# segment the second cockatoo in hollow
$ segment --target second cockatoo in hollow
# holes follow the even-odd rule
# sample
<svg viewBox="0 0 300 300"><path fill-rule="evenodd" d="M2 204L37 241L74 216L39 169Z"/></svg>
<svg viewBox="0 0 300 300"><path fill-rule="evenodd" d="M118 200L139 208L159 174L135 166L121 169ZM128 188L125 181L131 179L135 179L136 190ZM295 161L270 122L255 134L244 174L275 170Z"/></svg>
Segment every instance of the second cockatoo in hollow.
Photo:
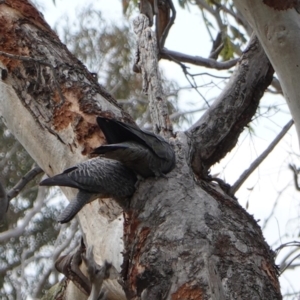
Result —
<svg viewBox="0 0 300 300"><path fill-rule="evenodd" d="M61 223L65 223L68 222L81 210L83 206L99 197L111 197L121 201L131 196L134 192L137 179L135 173L128 169L120 162L115 160L97 157L78 164L73 167L67 169L62 173L46 179L39 183L42 186L65 186L80 189L75 199L71 201L64 211L60 215L57 220Z"/></svg>

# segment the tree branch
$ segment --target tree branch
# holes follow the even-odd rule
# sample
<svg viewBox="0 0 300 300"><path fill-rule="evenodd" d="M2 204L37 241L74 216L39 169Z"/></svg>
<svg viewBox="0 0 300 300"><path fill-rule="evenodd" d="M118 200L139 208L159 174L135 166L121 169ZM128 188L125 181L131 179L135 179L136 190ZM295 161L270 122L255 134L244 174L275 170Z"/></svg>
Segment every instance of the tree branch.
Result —
<svg viewBox="0 0 300 300"><path fill-rule="evenodd" d="M22 177L19 181L7 194L8 201L9 201L17 196L28 183L32 180L38 175L42 173L44 171L38 166L33 166L33 168Z"/></svg>
<svg viewBox="0 0 300 300"><path fill-rule="evenodd" d="M281 268L280 275L284 273L286 269L287 271L288 267L289 269L290 267L295 260L300 257L300 254L296 255L292 260L291 258L291 261L287 263ZM299 249L295 249L293 252L299 251ZM288 254L291 255L292 255L292 253Z"/></svg>
<svg viewBox="0 0 300 300"><path fill-rule="evenodd" d="M300 247L300 242L298 241L292 241L290 242L289 242L282 244L278 247L275 250L276 256L278 255L281 250L287 247L293 247L291 246Z"/></svg>
<svg viewBox="0 0 300 300"><path fill-rule="evenodd" d="M211 106L204 114L186 133L191 139L192 148L191 153L192 157L191 162L194 172L200 176L207 177L207 170L215 163L225 156L236 144L239 136L245 127L251 120L256 111L260 100L271 81L273 76L273 69L270 63L256 37L252 36L249 45L242 56L230 80L224 90Z"/></svg>
<svg viewBox="0 0 300 300"><path fill-rule="evenodd" d="M268 1L254 0L250 1L244 0L232 0L237 9L242 12L247 21L250 23L255 33L258 37L269 58L281 84L285 98L295 124L298 137L300 136L300 104L299 99L300 89L300 85L295 83L295 79L299 75L300 55L300 41L298 31L294 29L299 27L299 14L293 9L288 9L295 7L294 4L298 1ZM274 5L278 5L277 10L265 4L268 2ZM284 44L281 38L270 38L273 37L280 37L284 36ZM278 9L282 4L283 10Z"/></svg>
<svg viewBox="0 0 300 300"><path fill-rule="evenodd" d="M158 71L157 44L155 35L149 26L149 20L144 14L140 14L133 22L135 32L138 38L138 47L135 65L141 71L143 79L143 91L149 96L149 105L152 122L154 126L154 132L160 133L166 137L170 137L172 134L172 125L169 116L166 98L163 94L159 70Z"/></svg>
<svg viewBox="0 0 300 300"><path fill-rule="evenodd" d="M192 56L163 48L160 53L162 58L172 61L177 62L182 62L189 63L194 65L201 66L208 68L212 68L218 70L226 70L231 68L236 65L239 59L233 59L229 61L221 62L219 62L213 59L200 57L201 56Z"/></svg>
<svg viewBox="0 0 300 300"><path fill-rule="evenodd" d="M39 187L38 190L38 194L36 200L35 198L34 206L33 208L29 210L23 219L19 221L19 225L17 227L10 230L4 232L0 234L0 242L3 242L2 243L11 238L15 238L20 236L25 231L26 227L36 213L40 212L41 209L43 205L44 200L46 197L46 188L44 187Z"/></svg>
<svg viewBox="0 0 300 300"><path fill-rule="evenodd" d="M230 192L233 196L236 192L250 175L263 161L273 150L275 147L288 131L294 123L291 119L283 128L281 131L262 154L258 156L256 160L252 163L248 169L244 171L240 177L234 184L231 188Z"/></svg>
<svg viewBox="0 0 300 300"><path fill-rule="evenodd" d="M295 189L298 191L300 191L299 182L298 184L298 179L299 169L297 169L297 167L295 165L291 164L289 164L289 168L292 170L293 174Z"/></svg>
<svg viewBox="0 0 300 300"><path fill-rule="evenodd" d="M169 7L168 6L168 10L171 10L172 13L169 19L166 27L165 27L159 40L159 46L158 44L160 51L164 47L166 39L169 33L170 29L174 23L176 16L176 11L172 0L167 0L166 3Z"/></svg>
<svg viewBox="0 0 300 300"><path fill-rule="evenodd" d="M12 198L16 197L25 186L35 177L39 174L43 172L43 171L39 166L35 167L31 170L24 176L22 178L10 191L6 193L5 189L0 179L0 222L4 217L8 209L9 203Z"/></svg>

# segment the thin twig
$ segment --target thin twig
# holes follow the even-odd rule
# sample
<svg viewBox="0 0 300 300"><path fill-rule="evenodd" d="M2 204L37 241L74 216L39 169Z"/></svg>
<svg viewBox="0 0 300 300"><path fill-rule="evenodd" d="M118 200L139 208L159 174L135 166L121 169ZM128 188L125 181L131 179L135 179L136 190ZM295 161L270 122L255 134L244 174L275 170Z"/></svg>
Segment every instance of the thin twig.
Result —
<svg viewBox="0 0 300 300"><path fill-rule="evenodd" d="M207 68L211 68L219 70L226 70L231 68L235 66L239 59L240 58L233 59L228 61L222 62L217 61L213 59L205 58L198 56L192 56L164 48L164 49L161 50L161 57L172 61L178 61L188 63L199 66L202 66Z"/></svg>
<svg viewBox="0 0 300 300"><path fill-rule="evenodd" d="M299 296L300 296L300 292L292 292L290 293L286 293L282 295L283 297L283 299L300 299ZM288 298L291 297L292 297L293 295L293 298Z"/></svg>
<svg viewBox="0 0 300 300"><path fill-rule="evenodd" d="M285 255L283 259L282 258L280 265L279 263L280 269L284 269L287 265L286 261L294 254L297 252L299 252L300 248L299 242L298 245L292 245L296 247L297 248L295 248Z"/></svg>
<svg viewBox="0 0 300 300"><path fill-rule="evenodd" d="M172 60L179 65L181 67L184 74L191 87L195 90L204 101L209 108L210 106L206 99L205 98L198 89L198 86L194 78L194 75L187 71L188 67L186 65L175 59ZM189 75L192 78L193 82L190 80Z"/></svg>
<svg viewBox="0 0 300 300"><path fill-rule="evenodd" d="M286 265L280 272L280 275L282 275L284 271L288 269L292 263L294 261L298 258L300 257L300 254L297 255L287 264Z"/></svg>
<svg viewBox="0 0 300 300"><path fill-rule="evenodd" d="M293 172L294 184L297 191L300 191L299 182L298 184L298 179L299 169L297 169L297 167L293 164L289 164L289 167L292 171Z"/></svg>
<svg viewBox="0 0 300 300"><path fill-rule="evenodd" d="M275 249L276 255L277 256L281 250L287 247L293 247L291 246L300 247L300 242L298 241L292 241L290 242L289 242L282 244L278 247Z"/></svg>
<svg viewBox="0 0 300 300"><path fill-rule="evenodd" d="M279 134L276 137L262 154L252 163L248 169L244 171L240 177L234 184L231 188L230 192L233 196L236 192L250 175L263 161L270 153L288 131L294 123L294 121L290 120L283 128Z"/></svg>
<svg viewBox="0 0 300 300"><path fill-rule="evenodd" d="M28 210L24 218L22 219L17 222L21 224L16 227L10 230L4 232L0 234L0 242L2 243L11 238L15 238L18 237L23 234L26 228L26 227L32 219L34 215L40 211L43 205L44 200L46 197L46 188L42 187L39 187L37 197L34 203L34 205L32 209Z"/></svg>
<svg viewBox="0 0 300 300"><path fill-rule="evenodd" d="M212 77L220 79L230 79L230 77L228 76L220 76L214 75L206 72L202 72L200 73L192 74L193 77L206 75Z"/></svg>
<svg viewBox="0 0 300 300"><path fill-rule="evenodd" d="M7 194L8 201L9 201L18 195L25 186L38 175L42 173L43 171L39 166L35 166L20 179L19 181Z"/></svg>
<svg viewBox="0 0 300 300"><path fill-rule="evenodd" d="M234 11L228 8L224 5L218 2L213 0L212 2L219 8L230 15L234 18L238 20L236 21L242 22L242 20L238 17Z"/></svg>
<svg viewBox="0 0 300 300"><path fill-rule="evenodd" d="M190 84L191 86L199 95L204 101L206 103L207 107L211 107L210 106L207 100L206 99L198 89L197 86L197 84L193 76L185 69L183 69L184 73L185 76L187 80ZM191 77L193 81L193 82L190 80L188 76L192 76Z"/></svg>
<svg viewBox="0 0 300 300"><path fill-rule="evenodd" d="M202 10L204 9L208 11L215 19L217 23L220 30L220 31L224 31L224 25L220 16L219 11L218 9L213 9L213 7L209 5L206 1L202 0L195 0L196 4L198 4ZM207 27L208 29L208 26Z"/></svg>
<svg viewBox="0 0 300 300"><path fill-rule="evenodd" d="M275 210L276 209L279 202L279 199L285 190L289 187L290 183L288 183L278 194L276 199L273 204L273 206L270 213L269 214L264 221L264 223L260 226L263 232L266 227L269 221L274 214Z"/></svg>

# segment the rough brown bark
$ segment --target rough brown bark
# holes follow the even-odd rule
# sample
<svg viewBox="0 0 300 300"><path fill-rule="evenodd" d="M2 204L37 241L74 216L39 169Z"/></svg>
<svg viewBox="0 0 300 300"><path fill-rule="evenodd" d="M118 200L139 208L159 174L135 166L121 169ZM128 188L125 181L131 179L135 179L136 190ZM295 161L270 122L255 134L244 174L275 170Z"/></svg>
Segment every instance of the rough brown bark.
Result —
<svg viewBox="0 0 300 300"><path fill-rule="evenodd" d="M183 133L181 138L174 143L177 154L177 167L166 178L158 180L152 179L140 184L138 192L131 201L129 210L125 211L125 225L124 234L126 251L124 256L123 273L128 299L237 299L281 299L278 281L273 259L273 254L265 242L257 222L232 198L223 193L216 185L202 181L197 181L188 165L188 152L186 146L186 138Z"/></svg>

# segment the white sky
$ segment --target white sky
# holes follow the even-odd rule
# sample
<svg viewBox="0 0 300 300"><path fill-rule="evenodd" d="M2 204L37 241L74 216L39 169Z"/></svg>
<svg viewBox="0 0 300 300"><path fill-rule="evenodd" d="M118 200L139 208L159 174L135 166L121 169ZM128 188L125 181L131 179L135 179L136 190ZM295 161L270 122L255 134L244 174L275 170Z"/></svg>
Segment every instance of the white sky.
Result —
<svg viewBox="0 0 300 300"><path fill-rule="evenodd" d="M298 240L300 226L299 222L299 199L300 193L296 192L292 184L292 173L287 167L289 163L293 162L297 164L296 155L292 157L288 154L295 153L299 154L298 142L294 127L284 139L257 170L250 177L237 193L237 198L245 208L248 202L248 210L250 214L254 214L255 219L262 220L259 224L268 216L279 193L289 182L290 186L281 196L275 215L264 232L266 239L271 246L278 247L280 236L287 232L287 237L280 242ZM249 138L249 134L244 132L238 143L239 147L234 149L221 164L213 169L212 173L219 173L222 178L232 184L250 164L268 145L290 118L289 113L278 113L270 119L265 118L255 123L253 139ZM210 51L211 45L200 14L199 10L183 10L178 8L176 21L172 28L166 44L167 48L192 55L207 57ZM76 21L76 11L94 2L90 0L83 1L79 0L56 0L56 7L48 0L39 0L43 7L44 16L52 27L59 18L64 18L65 14ZM113 23L120 22L122 14L121 0L99 0L96 5L101 8L107 18ZM176 79L182 86L189 86L180 68L173 63L164 61L161 64L167 76L172 79ZM180 108L188 110L188 103L195 108L203 103L199 96L194 92L181 92ZM295 289L299 291L300 270L287 272L281 279L282 288L284 292L292 290L286 278L290 280ZM263 100L262 104L266 105L283 102L280 97L270 95ZM218 87L204 92L208 98L216 97L220 91ZM207 72L216 74L216 72L203 68L190 68L199 72ZM206 83L210 81L209 77L204 77L199 80Z"/></svg>

